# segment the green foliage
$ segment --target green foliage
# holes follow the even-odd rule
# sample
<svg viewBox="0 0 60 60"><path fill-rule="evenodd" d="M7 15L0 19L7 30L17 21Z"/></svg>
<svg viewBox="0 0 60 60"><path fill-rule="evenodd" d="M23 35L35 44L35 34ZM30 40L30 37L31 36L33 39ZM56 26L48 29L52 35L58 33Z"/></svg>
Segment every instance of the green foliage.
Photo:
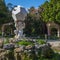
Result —
<svg viewBox="0 0 60 60"><path fill-rule="evenodd" d="M55 56L52 58L45 58L40 56L40 58L35 59L38 60L59 60L60 59L60 55L57 53L53 55ZM25 58L22 60L34 60L33 57L31 58L28 57L28 54L24 54L22 55L23 57L21 58ZM34 58L36 58L35 56ZM19 57L20 57L20 56L19 55Z"/></svg>
<svg viewBox="0 0 60 60"><path fill-rule="evenodd" d="M49 40L50 39L55 40L59 40L60 38L60 37L54 36L50 36Z"/></svg>
<svg viewBox="0 0 60 60"><path fill-rule="evenodd" d="M32 37L30 36L35 37L42 35L40 34L45 34L47 29L46 30L46 26L45 22L42 21L39 16L35 13L32 13L32 12L28 14L25 20L25 25L24 34L25 32L26 36L28 36Z"/></svg>
<svg viewBox="0 0 60 60"><path fill-rule="evenodd" d="M25 45L25 46L29 45L33 45L33 43L28 41L23 41L25 40L19 42L16 44L21 45Z"/></svg>
<svg viewBox="0 0 60 60"><path fill-rule="evenodd" d="M60 60L60 54L56 53L55 55L54 53L54 57L50 60Z"/></svg>
<svg viewBox="0 0 60 60"><path fill-rule="evenodd" d="M55 0L50 0L49 2L47 1L39 8L41 8L42 6L43 10L42 14L41 14L44 21L47 22L53 21L59 23L60 23L60 16L59 18L60 14L60 1L58 0L59 1Z"/></svg>
<svg viewBox="0 0 60 60"><path fill-rule="evenodd" d="M47 43L43 40L38 39L37 42L40 44L45 44Z"/></svg>
<svg viewBox="0 0 60 60"><path fill-rule="evenodd" d="M10 13L5 3L5 0L0 0L0 23L1 25L5 23L13 22L11 14L11 11Z"/></svg>
<svg viewBox="0 0 60 60"><path fill-rule="evenodd" d="M49 47L45 46L45 48L42 48L42 52L41 55L46 58L52 58L54 54L53 50L48 46Z"/></svg>
<svg viewBox="0 0 60 60"><path fill-rule="evenodd" d="M10 10L9 12L8 8L5 3L5 0L0 0L0 27L2 28L2 25L8 23L13 22L12 16ZM3 30L5 33L5 30L4 29L6 28L2 29L0 30Z"/></svg>

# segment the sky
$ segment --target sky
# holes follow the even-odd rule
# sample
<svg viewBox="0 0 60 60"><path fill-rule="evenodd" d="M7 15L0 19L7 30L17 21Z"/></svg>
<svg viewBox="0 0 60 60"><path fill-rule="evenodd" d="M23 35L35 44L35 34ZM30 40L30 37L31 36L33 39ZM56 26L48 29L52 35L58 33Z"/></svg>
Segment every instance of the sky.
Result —
<svg viewBox="0 0 60 60"><path fill-rule="evenodd" d="M18 5L22 6L26 8L30 8L31 6L35 6L33 7L37 8L47 0L5 0L6 4L11 3L14 5Z"/></svg>

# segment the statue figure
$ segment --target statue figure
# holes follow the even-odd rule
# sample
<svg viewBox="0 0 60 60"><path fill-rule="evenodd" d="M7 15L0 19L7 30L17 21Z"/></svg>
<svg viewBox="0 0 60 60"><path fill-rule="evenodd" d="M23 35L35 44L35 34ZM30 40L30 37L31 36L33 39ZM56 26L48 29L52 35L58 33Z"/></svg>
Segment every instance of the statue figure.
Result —
<svg viewBox="0 0 60 60"><path fill-rule="evenodd" d="M14 32L15 32L17 38L22 38L23 36L23 29L25 26L25 25L24 21L26 16L27 16L27 12L26 9L20 6L18 6L14 7L14 9L12 11L12 17L13 17L16 29Z"/></svg>

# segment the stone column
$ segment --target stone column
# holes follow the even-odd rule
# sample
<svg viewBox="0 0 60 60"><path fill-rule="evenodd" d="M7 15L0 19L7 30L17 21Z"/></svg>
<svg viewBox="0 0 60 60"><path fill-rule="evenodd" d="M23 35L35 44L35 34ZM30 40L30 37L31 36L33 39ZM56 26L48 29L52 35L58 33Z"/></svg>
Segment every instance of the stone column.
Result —
<svg viewBox="0 0 60 60"><path fill-rule="evenodd" d="M17 60L17 53L15 51L14 56L15 54L15 60Z"/></svg>
<svg viewBox="0 0 60 60"><path fill-rule="evenodd" d="M2 25L2 36L4 36L5 25Z"/></svg>
<svg viewBox="0 0 60 60"><path fill-rule="evenodd" d="M50 37L50 23L48 23L47 26L48 38Z"/></svg>
<svg viewBox="0 0 60 60"><path fill-rule="evenodd" d="M60 31L58 27L57 36L60 37Z"/></svg>

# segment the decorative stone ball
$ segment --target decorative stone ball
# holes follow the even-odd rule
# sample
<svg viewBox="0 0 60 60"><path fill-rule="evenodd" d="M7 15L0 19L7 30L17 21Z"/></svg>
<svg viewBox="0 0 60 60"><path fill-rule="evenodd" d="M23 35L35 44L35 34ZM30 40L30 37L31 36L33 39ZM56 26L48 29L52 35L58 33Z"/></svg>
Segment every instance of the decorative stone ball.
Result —
<svg viewBox="0 0 60 60"><path fill-rule="evenodd" d="M30 45L26 46L26 49L32 49L32 47L33 46Z"/></svg>
<svg viewBox="0 0 60 60"><path fill-rule="evenodd" d="M27 16L27 12L25 8L20 6L18 6L14 7L14 9L12 11L12 16L14 20L15 21L19 20L24 21L26 16Z"/></svg>

